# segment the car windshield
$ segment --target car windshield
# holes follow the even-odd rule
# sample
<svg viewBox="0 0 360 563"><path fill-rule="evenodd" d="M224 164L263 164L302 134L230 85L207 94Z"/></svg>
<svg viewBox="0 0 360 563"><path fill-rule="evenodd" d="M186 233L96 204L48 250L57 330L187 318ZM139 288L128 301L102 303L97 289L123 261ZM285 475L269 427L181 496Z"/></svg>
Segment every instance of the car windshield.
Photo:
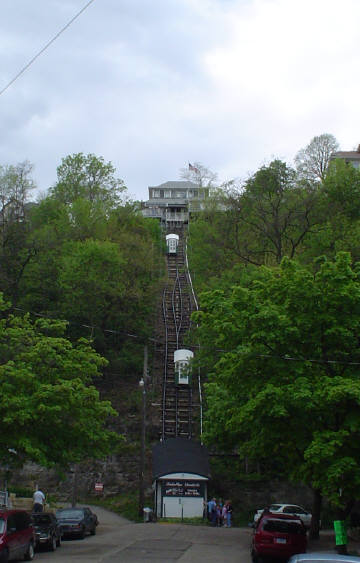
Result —
<svg viewBox="0 0 360 563"><path fill-rule="evenodd" d="M290 520L270 519L264 521L263 526L263 530L269 532L274 532L296 534L304 534L305 530L299 522Z"/></svg>
<svg viewBox="0 0 360 563"><path fill-rule="evenodd" d="M2 518L0 518L0 533L3 533L5 529L5 520Z"/></svg>
<svg viewBox="0 0 360 563"><path fill-rule="evenodd" d="M272 504L269 508L270 511L275 511L280 509L282 505L276 504Z"/></svg>
<svg viewBox="0 0 360 563"><path fill-rule="evenodd" d="M56 515L57 515L58 518L65 519L79 519L79 520L83 518L83 512L84 511L80 510L68 509L70 510L65 510L57 511Z"/></svg>
<svg viewBox="0 0 360 563"><path fill-rule="evenodd" d="M33 520L35 524L41 525L43 524L47 524L51 523L51 519L49 515L41 514L34 514L33 516Z"/></svg>

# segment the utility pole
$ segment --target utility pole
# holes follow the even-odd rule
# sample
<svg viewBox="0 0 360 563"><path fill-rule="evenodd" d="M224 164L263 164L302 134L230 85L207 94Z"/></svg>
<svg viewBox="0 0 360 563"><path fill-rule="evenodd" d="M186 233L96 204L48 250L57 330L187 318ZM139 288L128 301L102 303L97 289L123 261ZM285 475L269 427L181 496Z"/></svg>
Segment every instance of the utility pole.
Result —
<svg viewBox="0 0 360 563"><path fill-rule="evenodd" d="M72 490L71 503L71 507L75 507L77 502L78 488L78 465L74 463L73 478Z"/></svg>
<svg viewBox="0 0 360 563"><path fill-rule="evenodd" d="M146 344L144 347L144 353L143 376L139 381L139 385L142 391L142 410L141 433L141 446L140 459L139 482L139 511L138 509L139 516L143 516L144 500L144 479L145 457L145 441L146 419L146 390L148 363L148 349Z"/></svg>

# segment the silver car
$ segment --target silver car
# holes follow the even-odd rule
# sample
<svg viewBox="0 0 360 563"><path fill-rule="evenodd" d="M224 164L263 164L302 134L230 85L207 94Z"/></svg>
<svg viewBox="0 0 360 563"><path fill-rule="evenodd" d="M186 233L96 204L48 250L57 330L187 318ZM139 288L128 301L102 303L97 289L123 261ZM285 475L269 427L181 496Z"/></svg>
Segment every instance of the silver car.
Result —
<svg viewBox="0 0 360 563"><path fill-rule="evenodd" d="M318 552L320 553L309 553L294 555L289 559L288 563L331 563L335 562L340 563L360 563L360 557L343 555L332 553Z"/></svg>
<svg viewBox="0 0 360 563"><path fill-rule="evenodd" d="M270 512L275 514L280 513L295 515L299 517L303 522L303 523L306 528L310 528L312 514L304 509L304 508L298 505L288 504L282 503L277 503L269 506L268 509ZM264 509L258 509L254 517L254 523L256 523L261 515Z"/></svg>

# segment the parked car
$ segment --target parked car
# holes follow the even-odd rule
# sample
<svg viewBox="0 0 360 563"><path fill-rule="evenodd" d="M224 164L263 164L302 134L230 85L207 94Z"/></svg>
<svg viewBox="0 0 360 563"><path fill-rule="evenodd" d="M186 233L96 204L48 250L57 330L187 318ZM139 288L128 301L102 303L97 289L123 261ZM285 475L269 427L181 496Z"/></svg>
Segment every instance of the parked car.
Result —
<svg viewBox="0 0 360 563"><path fill-rule="evenodd" d="M67 508L56 510L56 517L62 529L63 536L77 535L81 538L85 537L86 533L90 533L91 535L95 535L98 522L97 516L88 508L71 507L73 508Z"/></svg>
<svg viewBox="0 0 360 563"><path fill-rule="evenodd" d="M251 553L253 562L258 563L262 562L264 558L276 558L276 561L287 561L288 558L295 554L306 552L307 542L306 529L302 521L299 517L286 514L276 514L268 512L261 516L255 528L252 540Z"/></svg>
<svg viewBox="0 0 360 563"><path fill-rule="evenodd" d="M35 530L36 542L35 546L45 545L50 551L55 551L55 549L61 545L62 529L56 517L53 513L41 512L43 513L33 513L32 516L33 525Z"/></svg>
<svg viewBox="0 0 360 563"><path fill-rule="evenodd" d="M298 555L291 557L288 563L350 563L360 563L360 557L354 556L348 556L332 553L318 552L320 553L310 553Z"/></svg>
<svg viewBox="0 0 360 563"><path fill-rule="evenodd" d="M23 559L30 561L34 558L35 538L34 528L33 528L30 515L25 510L0 509L0 561L3 563L14 560Z"/></svg>
<svg viewBox="0 0 360 563"><path fill-rule="evenodd" d="M273 513L280 513L294 515L300 517L304 524L306 528L310 528L311 520L312 518L312 514L304 509L304 508L298 505L288 504L283 504L277 503L269 506L268 510ZM254 519L254 523L256 523L261 515L264 509L259 509L255 514Z"/></svg>

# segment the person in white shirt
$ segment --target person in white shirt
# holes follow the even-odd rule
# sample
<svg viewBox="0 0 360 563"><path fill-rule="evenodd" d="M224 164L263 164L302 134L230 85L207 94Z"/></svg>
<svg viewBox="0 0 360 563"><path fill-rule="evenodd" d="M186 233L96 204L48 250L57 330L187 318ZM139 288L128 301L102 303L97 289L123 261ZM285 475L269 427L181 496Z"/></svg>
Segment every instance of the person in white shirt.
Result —
<svg viewBox="0 0 360 563"><path fill-rule="evenodd" d="M45 496L43 492L39 489L38 489L34 492L33 497L33 512L42 512L44 508L45 500Z"/></svg>

